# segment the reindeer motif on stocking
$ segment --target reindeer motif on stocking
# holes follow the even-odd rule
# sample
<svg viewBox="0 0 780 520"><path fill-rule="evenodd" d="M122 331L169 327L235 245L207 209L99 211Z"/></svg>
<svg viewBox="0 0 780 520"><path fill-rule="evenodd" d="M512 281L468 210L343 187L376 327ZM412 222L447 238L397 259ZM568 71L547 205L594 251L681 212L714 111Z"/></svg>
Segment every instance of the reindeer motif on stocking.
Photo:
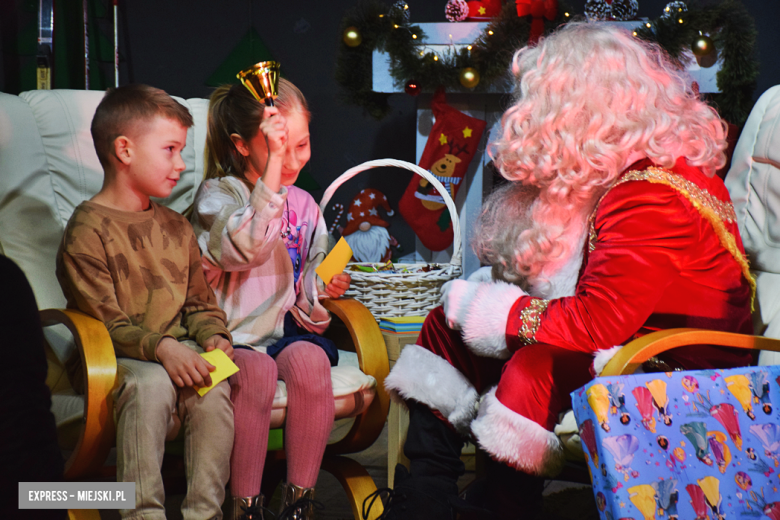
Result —
<svg viewBox="0 0 780 520"><path fill-rule="evenodd" d="M462 161L458 155L468 156L469 153L467 144L462 146L453 141L447 143L449 146L448 153L434 163L429 170L436 179L440 181L447 191L454 200L457 188L463 178L455 176L456 168ZM421 178L416 192L415 197L421 200L422 205L426 208L433 211L441 209L445 206L444 199L426 179Z"/></svg>

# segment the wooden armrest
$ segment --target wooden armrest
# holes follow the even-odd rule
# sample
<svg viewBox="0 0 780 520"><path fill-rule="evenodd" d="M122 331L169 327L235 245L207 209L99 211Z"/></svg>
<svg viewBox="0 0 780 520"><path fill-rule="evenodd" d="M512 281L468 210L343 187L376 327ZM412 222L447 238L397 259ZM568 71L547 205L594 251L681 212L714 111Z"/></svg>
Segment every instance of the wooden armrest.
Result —
<svg viewBox="0 0 780 520"><path fill-rule="evenodd" d="M99 474L110 450L114 446L116 439L113 411L112 392L116 379L117 363L112 342L105 326L102 322L76 310L47 309L39 312L43 327L63 323L72 333L84 367L85 393L84 425L75 448L65 465L65 479L72 480L91 475Z"/></svg>
<svg viewBox="0 0 780 520"><path fill-rule="evenodd" d="M365 374L373 376L377 380L376 396L367 411L356 417L352 427L343 439L328 446L327 453L331 454L352 453L364 450L372 444L380 434L387 417L389 406L389 397L384 387L384 381L389 371L389 365L386 347L376 320L367 308L356 299L325 299L321 301L324 307L342 322L346 328L358 357L359 367ZM337 341L339 348L347 346L344 341Z"/></svg>
<svg viewBox="0 0 780 520"><path fill-rule="evenodd" d="M759 336L690 328L678 328L654 332L632 341L619 350L602 371L601 376L611 376L632 374L640 367L643 362L660 353L678 347L690 345L713 345L746 349L767 350L780 352L780 340Z"/></svg>

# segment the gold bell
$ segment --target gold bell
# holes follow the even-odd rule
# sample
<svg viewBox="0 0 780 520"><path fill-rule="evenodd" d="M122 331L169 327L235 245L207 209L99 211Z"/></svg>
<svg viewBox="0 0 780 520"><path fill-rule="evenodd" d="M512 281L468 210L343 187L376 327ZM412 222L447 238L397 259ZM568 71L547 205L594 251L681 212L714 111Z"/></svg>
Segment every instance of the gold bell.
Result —
<svg viewBox="0 0 780 520"><path fill-rule="evenodd" d="M274 106L273 100L277 97L278 93L277 89L280 69L280 63L273 61L264 61L255 64L251 67L238 73L237 77L259 102L263 102L268 106Z"/></svg>

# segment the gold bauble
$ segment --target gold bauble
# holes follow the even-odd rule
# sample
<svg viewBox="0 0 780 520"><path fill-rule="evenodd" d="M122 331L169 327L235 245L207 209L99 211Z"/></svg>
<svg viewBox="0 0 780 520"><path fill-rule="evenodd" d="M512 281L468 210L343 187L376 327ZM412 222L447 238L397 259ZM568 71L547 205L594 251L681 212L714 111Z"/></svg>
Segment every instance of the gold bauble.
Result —
<svg viewBox="0 0 780 520"><path fill-rule="evenodd" d="M350 26L345 29L342 36L343 41L347 46L351 47L355 47L359 46L362 42L362 37L360 33L356 27Z"/></svg>
<svg viewBox="0 0 780 520"><path fill-rule="evenodd" d="M700 57L705 56L713 52L714 48L715 48L714 43L710 37L705 35L700 34L696 38L691 46L693 54Z"/></svg>
<svg viewBox="0 0 780 520"><path fill-rule="evenodd" d="M466 67L461 69L459 77L460 82L464 87L469 88L474 88L479 84L480 80L480 76L477 70L471 67Z"/></svg>

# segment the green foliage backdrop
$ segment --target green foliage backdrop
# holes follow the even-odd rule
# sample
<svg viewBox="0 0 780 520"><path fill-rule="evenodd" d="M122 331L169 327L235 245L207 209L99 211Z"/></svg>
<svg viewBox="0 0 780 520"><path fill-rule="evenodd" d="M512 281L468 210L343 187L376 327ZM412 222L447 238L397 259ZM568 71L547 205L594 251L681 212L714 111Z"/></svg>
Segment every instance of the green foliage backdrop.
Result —
<svg viewBox="0 0 780 520"><path fill-rule="evenodd" d="M342 42L337 58L335 75L346 100L361 107L375 118L380 119L388 113L387 94L372 91L372 55L374 48L388 53L392 59L391 76L402 85L413 79L425 92L431 92L441 84L449 91L485 92L494 82L508 79L507 73L514 51L527 43L531 25L531 16L518 18L514 2L507 2L501 12L472 44L472 48L437 56L429 52L421 55L417 43L424 41L425 35L420 27L409 23L401 10L391 8L377 0L365 0L346 13L341 24L342 33L347 27L356 27L363 38L360 45L351 47ZM637 37L656 42L675 59L680 59L684 50L690 50L691 45L700 32L711 36L722 58L721 69L716 76L720 93L708 95L707 100L727 121L740 125L744 123L752 106L752 95L758 73L758 64L755 58L756 32L753 20L740 0L724 0L704 5L694 0L687 5L687 12L676 16L651 20L637 32ZM545 35L575 17L566 5L560 3L556 19L545 22ZM474 89L466 90L459 82L461 70L467 66L478 70L481 80Z"/></svg>

